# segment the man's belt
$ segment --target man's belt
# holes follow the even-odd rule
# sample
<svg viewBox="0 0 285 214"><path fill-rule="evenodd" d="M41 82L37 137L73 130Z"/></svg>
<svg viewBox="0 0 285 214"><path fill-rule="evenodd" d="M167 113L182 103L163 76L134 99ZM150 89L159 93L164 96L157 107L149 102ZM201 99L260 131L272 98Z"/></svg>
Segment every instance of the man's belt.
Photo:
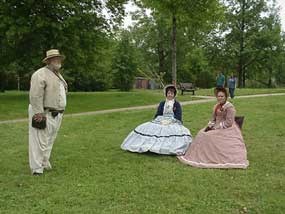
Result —
<svg viewBox="0 0 285 214"><path fill-rule="evenodd" d="M59 113L61 114L65 111L63 110L58 110L51 108L44 108L44 110L48 110L46 111L51 112L51 114L55 119L56 115L57 117Z"/></svg>

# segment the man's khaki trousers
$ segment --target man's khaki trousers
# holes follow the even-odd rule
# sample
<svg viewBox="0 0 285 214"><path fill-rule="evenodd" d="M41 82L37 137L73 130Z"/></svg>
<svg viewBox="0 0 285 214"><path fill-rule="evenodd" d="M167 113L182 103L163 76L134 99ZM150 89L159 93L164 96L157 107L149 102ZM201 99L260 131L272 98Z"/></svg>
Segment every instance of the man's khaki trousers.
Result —
<svg viewBox="0 0 285 214"><path fill-rule="evenodd" d="M29 115L29 162L32 173L43 173L44 168L45 169L50 169L51 167L49 160L50 158L52 147L57 135L57 133L60 127L63 115L59 113L54 119L50 112L46 112L47 122L47 127L44 129L37 129L32 127L32 118L34 114L33 110L31 105L29 105L29 111L28 109Z"/></svg>

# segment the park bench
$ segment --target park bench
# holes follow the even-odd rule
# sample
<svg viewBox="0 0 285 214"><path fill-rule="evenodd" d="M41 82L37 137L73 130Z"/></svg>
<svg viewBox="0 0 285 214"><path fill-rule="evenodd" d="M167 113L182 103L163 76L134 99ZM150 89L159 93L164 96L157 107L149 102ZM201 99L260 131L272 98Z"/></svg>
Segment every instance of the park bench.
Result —
<svg viewBox="0 0 285 214"><path fill-rule="evenodd" d="M195 95L195 91L196 89L193 83L181 83L178 85L180 86L181 94L182 96L185 90L186 91L192 92L192 95Z"/></svg>
<svg viewBox="0 0 285 214"><path fill-rule="evenodd" d="M241 130L242 128L243 123L244 119L244 116L235 116L235 121L239 127Z"/></svg>

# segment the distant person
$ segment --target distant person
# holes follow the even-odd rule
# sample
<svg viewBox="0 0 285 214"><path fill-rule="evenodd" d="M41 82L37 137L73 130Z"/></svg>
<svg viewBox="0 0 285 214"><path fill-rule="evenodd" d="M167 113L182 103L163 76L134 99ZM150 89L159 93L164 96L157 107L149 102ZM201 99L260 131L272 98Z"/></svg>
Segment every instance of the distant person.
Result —
<svg viewBox="0 0 285 214"><path fill-rule="evenodd" d="M228 84L229 92L231 99L233 99L235 95L234 94L236 86L236 79L234 75L232 74L228 80Z"/></svg>
<svg viewBox="0 0 285 214"><path fill-rule="evenodd" d="M165 101L160 102L157 111L155 115L155 119L150 122L143 123L134 129L127 137L122 144L121 147L124 150L141 153L146 152L153 152L158 154L175 155L183 155L192 141L192 137L190 132L187 128L182 125L182 109L180 104L175 98L177 91L175 85L169 85L165 87L164 91L166 99Z"/></svg>
<svg viewBox="0 0 285 214"><path fill-rule="evenodd" d="M225 77L222 71L220 71L217 76L216 79L216 87L219 88L224 88L225 84Z"/></svg>
<svg viewBox="0 0 285 214"><path fill-rule="evenodd" d="M235 111L234 105L227 101L228 94L225 88L217 88L215 91L217 102L213 109L212 118L206 127L200 130L184 156L179 156L178 159L185 164L200 168L247 168L249 164L247 158L247 153L242 134L240 129L235 120Z"/></svg>
<svg viewBox="0 0 285 214"><path fill-rule="evenodd" d="M46 56L42 61L47 65L37 70L32 76L29 97L30 97L29 114L29 162L31 171L33 175L42 175L45 169L51 169L50 158L52 148L62 121L63 115L66 105L67 84L61 75L60 71L64 57L55 49L51 49L46 52Z"/></svg>

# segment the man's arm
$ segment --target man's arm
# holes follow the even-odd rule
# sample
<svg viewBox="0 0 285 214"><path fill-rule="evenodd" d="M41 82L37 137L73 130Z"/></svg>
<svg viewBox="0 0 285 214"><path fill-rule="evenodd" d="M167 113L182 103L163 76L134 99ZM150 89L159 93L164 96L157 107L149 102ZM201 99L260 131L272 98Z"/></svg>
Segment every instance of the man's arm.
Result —
<svg viewBox="0 0 285 214"><path fill-rule="evenodd" d="M31 81L30 91L29 95L30 99L30 103L32 107L34 114L37 114L44 113L43 98L44 100L44 91L46 86L46 82L45 81L42 73L36 73L32 76Z"/></svg>

